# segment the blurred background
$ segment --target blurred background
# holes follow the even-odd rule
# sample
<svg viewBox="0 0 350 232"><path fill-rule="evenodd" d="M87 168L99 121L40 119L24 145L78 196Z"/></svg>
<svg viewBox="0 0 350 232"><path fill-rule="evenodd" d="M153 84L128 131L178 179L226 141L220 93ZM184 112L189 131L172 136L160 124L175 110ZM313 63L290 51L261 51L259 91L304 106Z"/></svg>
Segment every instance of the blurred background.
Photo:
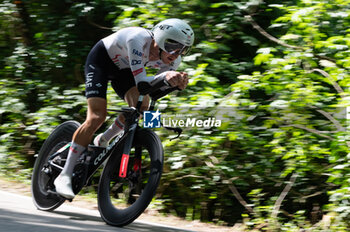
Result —
<svg viewBox="0 0 350 232"><path fill-rule="evenodd" d="M350 0L288 0L284 1L262 0L233 1L229 0L161 0L62 0L58 1L40 0L0 0L0 161L1 175L29 183L35 157L45 139L56 125L67 120L84 121L86 110L83 69L88 52L97 41L119 29L130 26L139 26L150 29L161 20L173 17L185 19L195 31L195 44L189 56L184 57L180 70L189 72L191 79L188 89L161 99L162 112L169 114L190 114L205 118L211 117L224 118L220 128L185 128L180 139L169 141L170 133L158 128L165 150L164 174L153 205L162 213L173 214L187 219L216 223L246 230L326 231L348 231L350 215L350 145L346 113L349 106L350 30ZM109 89L108 108L117 108L125 104ZM96 184L86 192L96 191L98 178Z"/></svg>

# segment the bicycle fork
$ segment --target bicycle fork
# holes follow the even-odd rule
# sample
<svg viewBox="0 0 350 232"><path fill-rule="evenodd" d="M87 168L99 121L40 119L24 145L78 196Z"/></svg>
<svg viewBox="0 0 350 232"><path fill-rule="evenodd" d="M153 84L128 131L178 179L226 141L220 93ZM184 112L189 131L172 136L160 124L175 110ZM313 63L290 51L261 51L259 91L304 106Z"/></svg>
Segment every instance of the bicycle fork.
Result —
<svg viewBox="0 0 350 232"><path fill-rule="evenodd" d="M129 132L126 138L125 139L124 147L123 148L123 152L120 165L119 173L119 177L124 178L126 178L128 169L128 166L132 144L135 135L136 127L137 129L137 124L135 123L134 125L133 123L129 129Z"/></svg>
<svg viewBox="0 0 350 232"><path fill-rule="evenodd" d="M130 153L135 134L135 132L137 128L139 118L139 114L136 114L136 117L132 117L132 122L127 136L125 139L125 141L123 149L123 154L121 160L119 172L119 177L124 178L126 178L128 169L128 165L130 156ZM138 147L135 151L135 163L133 168L135 172L141 170L141 151ZM143 95L140 95L138 99L137 105L136 108L136 113L138 113L141 107L144 97ZM155 101L152 99L151 105L149 109L149 110L153 110L155 105Z"/></svg>

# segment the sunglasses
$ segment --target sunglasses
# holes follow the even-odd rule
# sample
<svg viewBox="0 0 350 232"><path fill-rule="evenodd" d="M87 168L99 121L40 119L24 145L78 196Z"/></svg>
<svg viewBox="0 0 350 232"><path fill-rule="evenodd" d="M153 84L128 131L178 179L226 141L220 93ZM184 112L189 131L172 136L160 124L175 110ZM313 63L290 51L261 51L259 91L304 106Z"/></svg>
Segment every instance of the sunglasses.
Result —
<svg viewBox="0 0 350 232"><path fill-rule="evenodd" d="M164 47L166 52L172 55L180 55L184 56L189 53L190 47L184 45L176 41L170 39L166 39L168 40L165 40Z"/></svg>

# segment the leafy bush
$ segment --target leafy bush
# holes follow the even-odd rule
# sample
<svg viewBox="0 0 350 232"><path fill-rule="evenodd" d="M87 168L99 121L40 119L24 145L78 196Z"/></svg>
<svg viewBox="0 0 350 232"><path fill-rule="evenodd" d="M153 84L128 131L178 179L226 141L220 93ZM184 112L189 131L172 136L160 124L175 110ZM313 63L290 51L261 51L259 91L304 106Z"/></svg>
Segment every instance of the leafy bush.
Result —
<svg viewBox="0 0 350 232"><path fill-rule="evenodd" d="M43 0L33 2L4 0L0 5L1 88L0 103L0 166L3 174L29 179L34 158L44 140L52 129L63 121L73 119L83 122L87 104L83 96L83 67L87 54L95 42L117 29L128 26L142 26L150 29L157 22L171 16L186 19L195 30L196 40L190 56L184 58L179 70L188 71L191 77L189 87L183 91L161 100L160 105L163 114L176 115L189 115L199 118L221 118L223 123L217 128L185 128L181 139L169 141L170 133L163 130L157 131L164 142L166 163L161 185L157 194L158 202L162 203L161 210L167 213L174 213L186 218L234 225L242 230L331 231L345 231L349 226L349 148L348 123L338 110L349 107L349 1L287 1L277 4L271 0L219 1L128 1L64 1L54 2ZM117 99L110 88L109 107L114 108L126 103Z"/></svg>

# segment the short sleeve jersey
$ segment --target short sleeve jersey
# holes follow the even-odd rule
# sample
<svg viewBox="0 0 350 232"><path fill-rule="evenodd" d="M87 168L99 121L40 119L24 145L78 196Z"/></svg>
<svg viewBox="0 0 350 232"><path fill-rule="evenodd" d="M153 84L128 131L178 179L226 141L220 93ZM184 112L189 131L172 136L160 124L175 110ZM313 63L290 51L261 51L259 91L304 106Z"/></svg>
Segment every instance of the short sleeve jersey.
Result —
<svg viewBox="0 0 350 232"><path fill-rule="evenodd" d="M180 56L173 62L169 64L164 64L161 60L153 61L149 61L149 56L150 48L153 38L153 33L146 29L139 27L129 27L120 30L106 37L102 40L109 56L115 65L120 69L130 68L135 79L136 84L142 81L150 82L156 78L164 74L165 71L169 71L177 69L181 61L181 57ZM145 67L149 67L159 69L156 76L147 76L146 72Z"/></svg>

